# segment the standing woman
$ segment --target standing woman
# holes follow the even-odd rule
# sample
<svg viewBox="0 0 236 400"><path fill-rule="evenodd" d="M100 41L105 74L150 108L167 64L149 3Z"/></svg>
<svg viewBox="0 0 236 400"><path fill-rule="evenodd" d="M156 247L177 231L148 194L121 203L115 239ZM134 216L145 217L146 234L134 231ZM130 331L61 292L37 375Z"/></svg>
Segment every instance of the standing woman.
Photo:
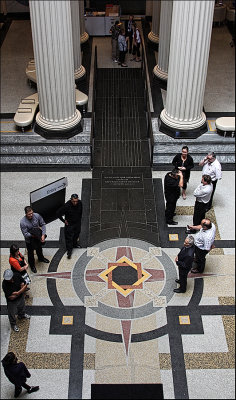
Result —
<svg viewBox="0 0 236 400"><path fill-rule="evenodd" d="M188 150L189 152L188 146L183 146L182 148L182 152L178 154L173 158L172 163L176 169L178 169L182 171L183 175L183 179L182 196L185 201L186 198L186 194L187 184L189 180L190 176L190 171L194 166L193 158L189 155Z"/></svg>
<svg viewBox="0 0 236 400"><path fill-rule="evenodd" d="M28 267L28 263L26 261L24 257L20 252L18 246L14 244L12 244L10 248L10 252L9 261L11 268L11 269L14 273L17 272L21 275L27 285L31 282L30 278L27 272ZM25 293L25 298L29 298L30 297L26 294ZM28 288L27 287L26 291L30 289Z"/></svg>
<svg viewBox="0 0 236 400"><path fill-rule="evenodd" d="M27 271L28 265L24 258L24 256L20 253L18 245L12 244L10 248L10 251L9 262L11 266L12 271L14 272L18 272L22 275L24 275Z"/></svg>
<svg viewBox="0 0 236 400"><path fill-rule="evenodd" d="M119 55L119 60L118 64L122 66L123 67L127 67L127 64L125 64L125 57L127 50L127 45L128 37L125 37L125 30L123 29L122 28L118 37Z"/></svg>

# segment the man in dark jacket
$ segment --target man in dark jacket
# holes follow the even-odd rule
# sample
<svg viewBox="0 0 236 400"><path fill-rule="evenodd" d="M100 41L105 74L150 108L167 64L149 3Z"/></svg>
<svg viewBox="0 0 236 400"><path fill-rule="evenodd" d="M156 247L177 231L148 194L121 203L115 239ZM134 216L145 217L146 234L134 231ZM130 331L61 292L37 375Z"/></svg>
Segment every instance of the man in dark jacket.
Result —
<svg viewBox="0 0 236 400"><path fill-rule="evenodd" d="M175 259L175 261L178 267L179 275L179 279L176 279L176 282L181 285L178 289L174 289L174 292L178 293L182 293L186 292L187 282L187 276L192 266L193 261L194 257L194 240L193 236L189 236L184 240L184 245Z"/></svg>
<svg viewBox="0 0 236 400"><path fill-rule="evenodd" d="M180 196L180 189L183 185L183 175L181 171L177 169L173 169L172 171L166 174L164 181L164 190L166 201L166 208L165 213L166 223L172 225L176 225L179 223L175 221L173 219L177 201Z"/></svg>
<svg viewBox="0 0 236 400"><path fill-rule="evenodd" d="M78 241L79 236L81 228L82 208L82 203L77 194L72 194L70 200L65 203L62 207L57 210L57 216L65 225L65 240L66 242L67 256L69 260L71 257L73 248L81 248L77 241ZM64 214L65 218L62 218Z"/></svg>
<svg viewBox="0 0 236 400"><path fill-rule="evenodd" d="M30 373L23 362L17 362L17 358L15 354L12 352L10 352L6 354L6 356L2 359L2 363L6 377L8 378L11 383L15 385L15 393L14 397L17 398L20 394L22 391L22 386L26 389L28 393L32 393L37 391L39 390L39 386L30 386L26 384L26 379L32 377Z"/></svg>
<svg viewBox="0 0 236 400"><path fill-rule="evenodd" d="M12 329L16 332L20 331L16 323L16 314L18 315L18 319L30 319L29 315L25 313L25 302L24 293L27 289L27 285L24 280L22 276L17 272L13 273L12 269L8 269L4 271L3 277L4 279L2 284L2 288L6 297L8 314L9 319Z"/></svg>

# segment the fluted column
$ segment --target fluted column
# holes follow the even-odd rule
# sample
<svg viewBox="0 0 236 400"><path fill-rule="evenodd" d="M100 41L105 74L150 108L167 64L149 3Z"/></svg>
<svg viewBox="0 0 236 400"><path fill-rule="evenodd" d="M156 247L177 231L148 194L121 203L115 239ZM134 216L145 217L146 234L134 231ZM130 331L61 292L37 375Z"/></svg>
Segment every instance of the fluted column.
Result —
<svg viewBox="0 0 236 400"><path fill-rule="evenodd" d="M203 111L203 104L209 54L214 7L214 0L196 1L189 1L179 0L173 2L173 9L171 39L167 91L166 106L162 111L160 117L163 123L174 131L199 129L201 127L206 126L206 117Z"/></svg>
<svg viewBox="0 0 236 400"><path fill-rule="evenodd" d="M80 16L80 43L82 44L88 40L89 38L89 36L87 32L85 32L85 28L84 13L84 0L79 0Z"/></svg>
<svg viewBox="0 0 236 400"><path fill-rule="evenodd" d="M163 80L167 80L168 76L169 53L170 49L171 27L172 16L173 2L172 0L166 0L161 2L161 7L160 28L159 39L158 60L158 64L154 67L153 72L157 77Z"/></svg>
<svg viewBox="0 0 236 400"><path fill-rule="evenodd" d="M81 64L81 57L80 36L80 11L79 0L70 0L71 8L71 17L72 29L73 47L74 67L75 71L74 72L75 80L79 79L85 75L85 69Z"/></svg>
<svg viewBox="0 0 236 400"><path fill-rule="evenodd" d="M161 4L161 0L154 0L153 2L152 21L152 29L149 33L148 36L149 40L155 43L158 43L159 41L159 36L160 18Z"/></svg>
<svg viewBox="0 0 236 400"><path fill-rule="evenodd" d="M80 126L81 116L80 112L76 109L74 75L72 36L70 3L66 0L56 1L58 0L30 0L30 9L32 33L34 51L39 99L39 112L36 117L36 122L35 131L41 135L47 138L57 137L64 138L73 136L77 133Z"/></svg>

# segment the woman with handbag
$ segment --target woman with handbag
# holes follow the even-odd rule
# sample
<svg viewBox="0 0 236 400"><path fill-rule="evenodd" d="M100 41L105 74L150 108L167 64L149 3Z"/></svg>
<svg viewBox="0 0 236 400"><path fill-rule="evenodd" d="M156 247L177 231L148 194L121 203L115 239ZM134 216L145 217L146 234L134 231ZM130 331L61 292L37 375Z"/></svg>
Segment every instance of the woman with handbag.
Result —
<svg viewBox="0 0 236 400"><path fill-rule="evenodd" d="M18 245L12 244L10 248L10 252L9 261L11 268L11 269L13 272L17 272L21 274L27 285L31 282L30 278L27 272L28 266L28 265L23 255L20 253ZM30 288L26 289L29 290L29 289Z"/></svg>

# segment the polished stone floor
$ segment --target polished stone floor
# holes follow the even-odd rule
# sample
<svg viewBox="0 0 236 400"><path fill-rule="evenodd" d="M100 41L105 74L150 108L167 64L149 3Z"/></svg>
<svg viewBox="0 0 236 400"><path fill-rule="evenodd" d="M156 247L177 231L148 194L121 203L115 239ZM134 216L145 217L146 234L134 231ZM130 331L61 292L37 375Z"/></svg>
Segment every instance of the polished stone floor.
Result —
<svg viewBox="0 0 236 400"><path fill-rule="evenodd" d="M151 172L149 193L155 200L155 214L160 236L155 243L133 235L123 236L123 232L128 232L125 217L119 234L98 240L81 249L74 249L71 260L67 259L63 239L63 225L59 220L47 224L47 242L43 254L50 260L50 264L36 263L38 274L30 273L32 281L30 285L29 297L26 301L27 311L31 316L30 321L19 321L20 333L11 332L8 320L5 297L1 295L1 355L13 350L17 355L18 359L25 362L31 373L29 384L40 385L40 390L30 395L32 399L85 399L96 398L96 392L104 388L100 385L117 384L128 393L122 398L135 398L125 385L139 385L142 398L188 399L235 399L234 384L234 336L235 217L235 200L234 171L223 171L222 180L218 182L212 209L208 215L217 225L216 248L207 255L206 268L203 275L189 274L187 290L183 295L172 292L176 287L177 269L174 259L183 243L185 227L192 219L194 200L193 191L200 182L201 171L193 169L188 187L186 200L180 198L177 204L176 214L177 228L164 225L164 205L163 180L167 171L155 171ZM12 243L18 243L22 252L26 252L19 224L25 206L29 204L29 193L34 190L60 178L67 177L66 200L74 192L78 193L85 206L91 207L91 199L85 190L84 182L92 187L97 175L92 171L59 171L30 172L1 172L1 277L8 266L9 248ZM1 367L1 399L14 399L13 386L6 378ZM121 199L111 197L109 204L124 204ZM116 398L111 386L104 391L112 398ZM169 235L178 233L179 241L171 241ZM107 59L103 68L113 67L112 62ZM29 398L24 390L19 398ZM134 196L134 204L140 204ZM82 230L88 222L82 223Z"/></svg>

